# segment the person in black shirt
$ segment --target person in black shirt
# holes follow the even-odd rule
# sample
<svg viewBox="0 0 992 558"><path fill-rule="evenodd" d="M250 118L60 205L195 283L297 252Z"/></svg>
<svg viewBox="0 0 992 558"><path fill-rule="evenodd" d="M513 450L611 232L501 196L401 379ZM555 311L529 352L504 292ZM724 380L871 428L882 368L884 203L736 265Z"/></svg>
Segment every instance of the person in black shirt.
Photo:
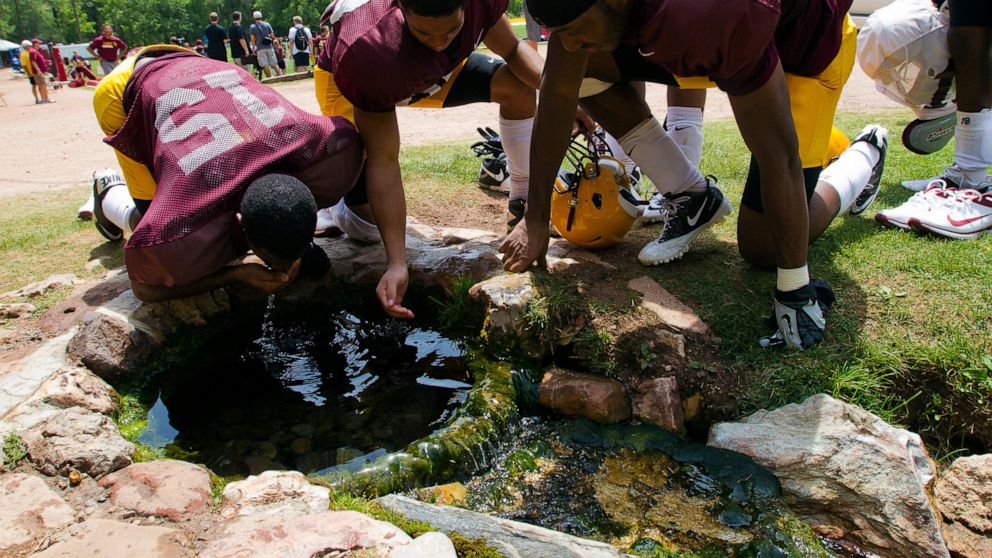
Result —
<svg viewBox="0 0 992 558"><path fill-rule="evenodd" d="M204 30L204 35L207 41L206 49L206 53L209 58L226 62L227 60L227 53L225 43L228 37L226 32L218 23L219 17L216 12L209 13L209 24Z"/></svg>
<svg viewBox="0 0 992 558"><path fill-rule="evenodd" d="M231 56L235 63L245 67L249 65L245 59L248 55L249 51L241 25L242 13L237 11L232 13L232 25L228 28L228 33L231 50Z"/></svg>

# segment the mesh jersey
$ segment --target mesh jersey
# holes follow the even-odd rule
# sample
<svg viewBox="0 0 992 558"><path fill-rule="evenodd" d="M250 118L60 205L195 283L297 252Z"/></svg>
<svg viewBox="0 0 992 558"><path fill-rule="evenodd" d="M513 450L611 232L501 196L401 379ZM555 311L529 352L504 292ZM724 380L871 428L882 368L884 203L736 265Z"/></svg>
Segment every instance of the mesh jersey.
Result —
<svg viewBox="0 0 992 558"><path fill-rule="evenodd" d="M190 53L171 53L151 60L134 72L124 94L124 108L128 115L120 131L104 140L128 157L149 168L158 186L153 201L125 247L125 262L131 278L146 284L171 286L185 284L215 272L248 250L235 215L246 187L259 176L274 172L292 172L321 164L324 175L338 177L334 185L313 191L319 207L330 207L355 185L362 167L362 148L356 131L345 119L314 116L297 108L269 87L261 85L241 68Z"/></svg>
<svg viewBox="0 0 992 558"><path fill-rule="evenodd" d="M500 20L507 8L508 0L468 0L464 5L464 22L461 31L445 51L436 52L419 42L409 31L402 11L395 0L337 0L329 5L320 22L331 26L332 33L318 57L318 66L334 75L335 84L349 102L360 109L372 112L387 112L431 95L442 87L453 70L476 49L490 28Z"/></svg>
<svg viewBox="0 0 992 558"><path fill-rule="evenodd" d="M630 20L634 23L624 41L638 47L642 56L679 77L707 76L728 94L741 95L752 92L766 83L780 60L786 72L803 76L814 76L822 72L836 56L840 47L844 19L853 0L635 0Z"/></svg>

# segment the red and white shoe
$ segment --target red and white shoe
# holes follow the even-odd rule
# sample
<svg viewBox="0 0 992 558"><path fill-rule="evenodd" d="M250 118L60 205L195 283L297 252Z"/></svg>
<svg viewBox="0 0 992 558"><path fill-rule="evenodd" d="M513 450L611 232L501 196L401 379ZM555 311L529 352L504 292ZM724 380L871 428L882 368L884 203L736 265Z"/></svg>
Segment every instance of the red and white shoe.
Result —
<svg viewBox="0 0 992 558"><path fill-rule="evenodd" d="M924 190L915 194L900 206L879 211L875 217L876 221L886 226L908 230L912 229L909 222L913 219L920 219L927 215L934 209L950 203L956 198L960 190L948 185L945 181L938 179L933 181Z"/></svg>
<svg viewBox="0 0 992 558"><path fill-rule="evenodd" d="M962 190L947 203L932 208L930 212L909 219L909 224L915 231L926 233L930 233L954 239L973 239L992 231L992 193L983 194L975 190Z"/></svg>

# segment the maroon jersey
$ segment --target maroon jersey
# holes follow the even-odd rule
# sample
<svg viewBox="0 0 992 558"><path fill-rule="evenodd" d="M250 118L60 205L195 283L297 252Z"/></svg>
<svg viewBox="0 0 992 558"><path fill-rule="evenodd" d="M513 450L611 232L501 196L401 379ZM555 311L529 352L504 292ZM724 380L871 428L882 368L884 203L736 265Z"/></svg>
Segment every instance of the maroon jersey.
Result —
<svg viewBox="0 0 992 558"><path fill-rule="evenodd" d="M347 100L356 107L369 112L387 112L431 95L442 87L453 70L477 48L488 31L500 20L507 8L508 0L467 0L464 5L464 24L459 34L444 52L436 52L419 42L408 30L403 13L395 0L337 0L329 5L320 23L331 26L332 32L318 58L318 66L334 75L335 84Z"/></svg>
<svg viewBox="0 0 992 558"><path fill-rule="evenodd" d="M188 53L173 53L153 59L135 71L126 86L124 103L128 116L121 130L104 140L124 154L149 168L158 186L153 201L125 247L125 262L131 278L143 283L168 286L183 285L215 272L248 250L235 216L245 189L254 179L271 172L292 172L320 164L337 181L332 187L313 192L319 207L331 206L353 187L361 171L363 154L357 131L343 118L319 117L300 110L270 88L259 83L240 67Z"/></svg>
<svg viewBox="0 0 992 558"><path fill-rule="evenodd" d="M786 72L804 76L814 76L825 70L839 51L844 18L853 0L635 0L630 19L633 23L625 41L637 47L643 57L678 76L707 76L730 95L741 95L752 92L766 83L780 60Z"/></svg>
<svg viewBox="0 0 992 558"><path fill-rule="evenodd" d="M127 51L127 46L125 42L116 36L104 37L102 34L95 37L88 46L97 51L101 59L110 62L117 60L118 56Z"/></svg>

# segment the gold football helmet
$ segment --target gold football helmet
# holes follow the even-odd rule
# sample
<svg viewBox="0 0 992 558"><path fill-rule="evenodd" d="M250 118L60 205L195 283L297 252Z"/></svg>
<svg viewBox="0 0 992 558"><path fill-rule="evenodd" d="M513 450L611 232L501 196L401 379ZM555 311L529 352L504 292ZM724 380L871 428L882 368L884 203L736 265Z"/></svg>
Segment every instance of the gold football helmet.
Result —
<svg viewBox="0 0 992 558"><path fill-rule="evenodd" d="M642 211L642 207L629 190L630 180L623 163L608 155L609 150L597 137L586 131L581 131L573 137L565 156L573 170L563 168L559 173L552 195L551 210L551 222L562 237L581 247L593 249L605 248L620 243Z"/></svg>

